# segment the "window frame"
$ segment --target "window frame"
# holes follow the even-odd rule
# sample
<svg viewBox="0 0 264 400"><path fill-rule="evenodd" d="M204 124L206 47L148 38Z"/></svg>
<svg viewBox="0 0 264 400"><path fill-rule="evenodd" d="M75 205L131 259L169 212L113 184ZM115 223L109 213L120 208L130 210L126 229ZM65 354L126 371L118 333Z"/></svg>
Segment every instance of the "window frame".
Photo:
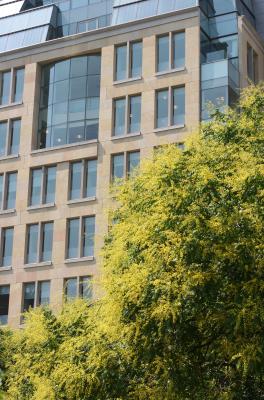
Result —
<svg viewBox="0 0 264 400"><path fill-rule="evenodd" d="M22 118L11 118L13 119L9 119L1 120L0 123L5 123L7 124L6 141L5 147L5 151L3 155L0 155L0 159L8 157L13 158L11 157L15 158L19 156L19 151L16 153L12 154L11 152L12 142L12 138L14 122L19 121L20 121L20 138L21 136L21 128Z"/></svg>
<svg viewBox="0 0 264 400"><path fill-rule="evenodd" d="M177 31L172 31L165 33L156 35L155 57L155 67L156 75L160 75L172 72L182 71L186 69L186 30L182 29ZM173 42L174 35L181 34L181 33L185 33L185 59L184 66L178 68L174 67L174 45L173 47L174 40ZM159 48L158 44L159 42L159 38L166 37L168 36L169 44L169 60L168 58L169 69L159 71L158 67L159 63Z"/></svg>
<svg viewBox="0 0 264 400"><path fill-rule="evenodd" d="M134 149L136 150L131 150L123 152L112 153L110 159L110 183L114 183L116 179L125 179L130 177L131 173L128 168L129 162L129 155L132 153L139 153L139 164L140 166L141 157L141 153L140 149ZM113 165L113 161L115 156L119 156L117 155L123 155L124 157L123 173L123 177L121 178L115 178L113 175L113 169L114 171Z"/></svg>
<svg viewBox="0 0 264 400"><path fill-rule="evenodd" d="M94 214L89 214L91 215L86 215L74 217L67 218L66 223L66 230L65 251L65 263L70 262L73 260L81 261L84 260L94 260L95 258L95 246L96 224L96 215ZM87 218L94 218L94 228L95 226L93 240L94 240L93 247L93 255L91 256L83 256L83 250L84 228L84 220ZM78 235L78 252L77 257L69 257L69 223L73 220L79 220Z"/></svg>
<svg viewBox="0 0 264 400"><path fill-rule="evenodd" d="M143 39L136 39L138 40L134 40L121 43L114 46L114 62L113 79L114 83L118 83L125 82L131 80L137 80L142 79L143 57ZM133 60L132 52L133 44L137 44L135 43L141 43L142 54L141 58L142 62L141 67L141 74L137 76L133 77L132 74L132 58ZM125 47L126 45L126 77L123 79L117 79L117 48L121 47Z"/></svg>
<svg viewBox="0 0 264 400"><path fill-rule="evenodd" d="M112 105L112 138L120 138L128 136L139 135L141 134L142 111L142 93L136 93L134 94L113 98ZM140 130L136 132L130 132L130 118L131 98L133 98L134 97L140 97ZM116 101L118 101L119 100L125 100L125 124L124 133L121 134L123 135L116 135L115 132L116 107Z"/></svg>
<svg viewBox="0 0 264 400"><path fill-rule="evenodd" d="M28 199L27 204L28 202L28 208L38 208L42 206L55 206L56 196L57 172L57 164L52 164L50 165L44 165L36 167L30 168L29 175L29 182ZM49 168L56 168L55 185L55 189L54 200L55 201L46 203L45 199L47 195L47 176L48 176L47 172ZM41 170L41 186L40 199L40 203L38 204L31 204L32 195L33 187L33 171L37 171L35 170Z"/></svg>
<svg viewBox="0 0 264 400"><path fill-rule="evenodd" d="M13 261L14 243L14 239L15 227L13 226L7 226L3 227L0 227L0 270L11 269L12 267ZM13 236L12 253L12 257L11 264L7 266L3 266L3 259L4 253L3 255L4 247L4 232L8 229L13 229Z"/></svg>
<svg viewBox="0 0 264 400"><path fill-rule="evenodd" d="M96 161L96 168L98 165L98 159L96 158L89 158L87 159L83 159L70 161L69 163L68 184L68 192L67 196L68 202L76 202L84 200L94 199L96 198L97 184L97 170L96 173L96 186L95 195L89 197L85 196L86 182L87 177L88 173L88 169L89 161ZM79 198L73 199L71 198L72 180L72 168L73 164L78 164L76 163L81 163L81 186L80 191L81 195Z"/></svg>
<svg viewBox="0 0 264 400"><path fill-rule="evenodd" d="M8 192L8 185L9 175L16 174L16 198L17 196L17 183L18 171L16 170L12 171L8 171L1 173L0 172L0 176L3 176L3 185L2 198L0 202L1 207L0 208L0 214L3 213L14 212L16 209L16 205L15 203L15 208L7 208ZM16 204L16 200L15 198L15 202Z"/></svg>
<svg viewBox="0 0 264 400"><path fill-rule="evenodd" d="M24 266L43 264L47 265L46 264L50 265L52 264L52 260L54 240L53 240L52 241L51 256L51 260L43 261L42 258L42 249L44 233L44 225L47 224L52 223L53 225L53 239L54 239L54 220L50 220L46 221L38 222L34 223L30 223L26 225L26 231L24 257ZM33 225L37 225L38 227L37 249L37 260L34 262L28 262L28 252L29 234L29 230L30 226L35 226Z"/></svg>
<svg viewBox="0 0 264 400"><path fill-rule="evenodd" d="M83 276L78 276L68 277L64 278L63 283L63 295L65 302L68 302L72 300L80 298L85 300L86 299L82 296L81 295L81 283L83 278L88 278L90 281L91 292L91 296L90 300L94 299L93 298L93 288L92 284L93 276L91 275L85 275ZM71 279L76 279L77 292L77 296L73 298L68 299L67 296L66 290L67 288L67 281Z"/></svg>
<svg viewBox="0 0 264 400"><path fill-rule="evenodd" d="M171 86L155 90L155 124L154 131L164 130L176 128L182 128L186 126L186 85L184 84L180 84L182 85ZM185 118L184 124L178 124L174 125L173 122L173 100L174 90L177 89L181 89L179 88L184 88L185 100L184 104L185 108ZM163 127L158 127L157 120L158 122L158 93L164 91L167 90L168 92L168 125Z"/></svg>
<svg viewBox="0 0 264 400"><path fill-rule="evenodd" d="M39 298L41 283L48 282L49 282L51 289L51 280L49 279L45 279L43 280L32 281L24 282L22 284L22 295L21 306L22 322L23 320L23 313L27 312L28 311L23 311L24 307L25 293L25 286L28 284L34 284L35 288L34 297L34 304L33 309L34 309L43 305L39 304ZM49 305L50 303L50 297L52 296L49 296ZM50 293L51 295L51 291L50 289Z"/></svg>
<svg viewBox="0 0 264 400"><path fill-rule="evenodd" d="M7 72L10 72L10 84L9 91L8 102L4 104L0 104L0 108L2 108L10 106L19 104L23 104L24 91L25 75L25 66L23 65L18 67L6 69L0 71L0 94L2 90L2 75ZM16 74L17 70L22 70L20 69L24 69L24 73L23 90L22 97L21 101L14 102L15 93L16 79Z"/></svg>
<svg viewBox="0 0 264 400"><path fill-rule="evenodd" d="M8 288L8 297L7 312L7 316L6 314L7 318L6 323L0 323L0 326L4 326L8 325L9 314L10 302L10 297L11 285L9 284L1 284L0 287L1 289L1 287Z"/></svg>
<svg viewBox="0 0 264 400"><path fill-rule="evenodd" d="M253 46L249 43L247 43L247 77L248 81L253 82L251 83L257 84L259 80L259 56L257 52L255 50ZM250 76L250 67L252 71L252 76ZM249 64L250 62L250 66Z"/></svg>

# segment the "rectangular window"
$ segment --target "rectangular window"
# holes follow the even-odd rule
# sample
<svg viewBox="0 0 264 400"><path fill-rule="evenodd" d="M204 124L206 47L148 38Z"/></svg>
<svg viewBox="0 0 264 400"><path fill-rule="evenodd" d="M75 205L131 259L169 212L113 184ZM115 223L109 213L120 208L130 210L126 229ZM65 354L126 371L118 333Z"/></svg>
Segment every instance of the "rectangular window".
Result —
<svg viewBox="0 0 264 400"><path fill-rule="evenodd" d="M1 285L0 288L0 325L6 325L8 321L9 304L10 290L10 285Z"/></svg>
<svg viewBox="0 0 264 400"><path fill-rule="evenodd" d="M92 278L89 276L83 276L81 277L77 277L69 278L65 279L64 285L64 289L65 297L66 301L70 301L75 299L78 297L89 300L92 299Z"/></svg>
<svg viewBox="0 0 264 400"><path fill-rule="evenodd" d="M53 235L53 222L45 222L43 223L32 224L27 226L26 251L26 255L25 264L31 264L45 262L50 262L52 259Z"/></svg>
<svg viewBox="0 0 264 400"><path fill-rule="evenodd" d="M11 210L15 209L16 205L16 196L17 176L17 172L7 172L9 173L1 174L0 177L0 211L3 210Z"/></svg>
<svg viewBox="0 0 264 400"><path fill-rule="evenodd" d="M81 160L81 161L70 163L70 182L69 199L72 200L90 198L96 196L97 172L97 160Z"/></svg>
<svg viewBox="0 0 264 400"><path fill-rule="evenodd" d="M247 73L248 77L252 82L256 84L258 81L258 56L257 54L252 47L248 44L247 49Z"/></svg>
<svg viewBox="0 0 264 400"><path fill-rule="evenodd" d="M22 68L14 69L6 71L0 72L0 106L8 105L14 103L22 102L23 97L24 81L24 67Z"/></svg>
<svg viewBox="0 0 264 400"><path fill-rule="evenodd" d="M55 202L56 180L56 166L50 166L48 167L44 166L44 167L33 169L31 171L30 197L29 202L30 206L35 206L45 204L51 204Z"/></svg>
<svg viewBox="0 0 264 400"><path fill-rule="evenodd" d="M23 286L23 300L22 311L23 313L29 311L30 308L34 308L40 306L47 306L50 302L50 281L37 281L39 282L34 282L24 283Z"/></svg>
<svg viewBox="0 0 264 400"><path fill-rule="evenodd" d="M175 69L183 69L185 66L185 32L177 32L175 33L171 33L157 37L157 72L164 72Z"/></svg>
<svg viewBox="0 0 264 400"><path fill-rule="evenodd" d="M171 126L183 126L185 123L185 87L176 87L174 88L164 89L156 92L156 128L165 128Z"/></svg>
<svg viewBox="0 0 264 400"><path fill-rule="evenodd" d="M129 152L117 154L113 154L111 158L111 180L113 181L124 178L126 176L130 176L135 168L139 166L140 162L140 151L131 151L133 152Z"/></svg>
<svg viewBox="0 0 264 400"><path fill-rule="evenodd" d="M73 259L87 257L94 257L94 247L95 225L95 216L88 216L86 217L74 218L68 220L67 237L67 259Z"/></svg>
<svg viewBox="0 0 264 400"><path fill-rule="evenodd" d="M141 95L134 95L114 100L114 119L113 136L122 136L128 134L136 133L140 133L141 125Z"/></svg>
<svg viewBox="0 0 264 400"><path fill-rule="evenodd" d="M0 124L0 157L2 157L12 155L18 155L19 151L20 137L21 122L20 118L15 120L1 121Z"/></svg>
<svg viewBox="0 0 264 400"><path fill-rule="evenodd" d="M138 41L136 42L129 42L125 44L115 47L115 80L120 81L129 79L134 78L140 78L142 73L142 41Z"/></svg>
<svg viewBox="0 0 264 400"><path fill-rule="evenodd" d="M0 268L3 267L12 267L13 245L14 227L7 227L1 229L1 257Z"/></svg>

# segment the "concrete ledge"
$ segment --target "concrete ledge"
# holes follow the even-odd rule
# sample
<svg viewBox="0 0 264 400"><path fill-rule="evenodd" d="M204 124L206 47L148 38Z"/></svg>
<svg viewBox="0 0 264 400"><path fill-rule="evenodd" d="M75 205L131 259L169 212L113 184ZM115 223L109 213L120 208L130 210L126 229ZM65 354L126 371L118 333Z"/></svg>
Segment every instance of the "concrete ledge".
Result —
<svg viewBox="0 0 264 400"><path fill-rule="evenodd" d="M0 161L12 160L17 159L21 156L18 154L9 154L11 155L2 156L0 157Z"/></svg>
<svg viewBox="0 0 264 400"><path fill-rule="evenodd" d="M181 68L172 69L168 70L159 72L156 72L155 76L158 77L167 76L165 75L173 74L179 72L187 72L185 67L183 67Z"/></svg>
<svg viewBox="0 0 264 400"><path fill-rule="evenodd" d="M25 269L29 269L34 268L43 267L52 266L52 262L51 261L47 261L45 262L35 263L29 264L25 264L24 267Z"/></svg>
<svg viewBox="0 0 264 400"><path fill-rule="evenodd" d="M143 135L142 134L141 132L137 132L135 133L130 133L123 135L117 136L113 136L112 135L111 140L115 141L117 140L121 140L135 137L139 137Z"/></svg>
<svg viewBox="0 0 264 400"><path fill-rule="evenodd" d="M0 215L5 215L14 214L16 211L16 209L8 209L6 210L0 210Z"/></svg>
<svg viewBox="0 0 264 400"><path fill-rule="evenodd" d="M89 256L91 257L74 258L70 259L67 259L63 262L66 264L79 263L81 262L94 261L94 256Z"/></svg>
<svg viewBox="0 0 264 400"><path fill-rule="evenodd" d="M154 133L159 133L169 131L181 129L185 128L185 127L184 123L183 125L178 125L170 126L162 128L158 128L154 129Z"/></svg>
<svg viewBox="0 0 264 400"><path fill-rule="evenodd" d="M67 203L68 205L72 205L77 204L89 202L96 201L96 196L92 196L94 197L81 198L81 199L68 200Z"/></svg>
<svg viewBox="0 0 264 400"><path fill-rule="evenodd" d="M27 207L27 211L36 211L47 208L51 208L55 207L55 202L51 203L36 205Z"/></svg>
<svg viewBox="0 0 264 400"><path fill-rule="evenodd" d="M11 271L12 270L12 266L2 267L0 265L0 273L6 271Z"/></svg>
<svg viewBox="0 0 264 400"><path fill-rule="evenodd" d="M131 83L143 80L143 77L142 76L138 76L140 77L129 78L122 80L115 80L113 83L113 85L119 85Z"/></svg>

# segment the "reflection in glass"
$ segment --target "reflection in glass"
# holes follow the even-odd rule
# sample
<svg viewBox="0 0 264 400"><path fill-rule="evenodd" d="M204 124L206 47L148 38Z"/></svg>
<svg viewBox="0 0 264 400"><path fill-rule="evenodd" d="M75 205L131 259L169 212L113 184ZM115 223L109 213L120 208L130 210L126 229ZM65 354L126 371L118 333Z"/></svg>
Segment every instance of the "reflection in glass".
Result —
<svg viewBox="0 0 264 400"><path fill-rule="evenodd" d="M173 88L173 125L184 125L185 121L185 88L183 87Z"/></svg>
<svg viewBox="0 0 264 400"><path fill-rule="evenodd" d="M6 155L6 150L7 132L7 122L0 122L0 156L2 156Z"/></svg>
<svg viewBox="0 0 264 400"><path fill-rule="evenodd" d="M173 68L183 68L185 65L185 34L184 32L181 32L173 34Z"/></svg>
<svg viewBox="0 0 264 400"><path fill-rule="evenodd" d="M86 163L86 173L85 188L85 192L84 196L87 197L92 197L96 196L97 173L97 160L88 160Z"/></svg>
<svg viewBox="0 0 264 400"><path fill-rule="evenodd" d="M10 94L11 76L11 71L4 71L6 72L2 72L0 76L1 81L0 84L0 105L5 105L9 103L10 101Z"/></svg>
<svg viewBox="0 0 264 400"><path fill-rule="evenodd" d="M52 203L55 201L56 181L56 166L52 166L47 168L46 173L45 192L44 203Z"/></svg>
<svg viewBox="0 0 264 400"><path fill-rule="evenodd" d="M136 42L131 44L131 56L130 54L131 60L131 78L140 77L142 73L142 42Z"/></svg>
<svg viewBox="0 0 264 400"><path fill-rule="evenodd" d="M14 209L16 205L16 190L17 178L17 174L16 172L14 173L8 173L7 176L7 189L6 208L9 209Z"/></svg>
<svg viewBox="0 0 264 400"><path fill-rule="evenodd" d="M3 195L4 191L3 188L4 176L2 173L0 176L0 210L2 209L3 203Z"/></svg>
<svg viewBox="0 0 264 400"><path fill-rule="evenodd" d="M168 126L168 90L166 89L167 90L158 91L157 94L157 118L156 127L158 128L162 128Z"/></svg>
<svg viewBox="0 0 264 400"><path fill-rule="evenodd" d="M165 35L167 36L162 36L158 38L158 53L157 68L158 72L166 71L170 69L169 60L169 35Z"/></svg>
<svg viewBox="0 0 264 400"><path fill-rule="evenodd" d="M140 160L140 153L139 151L135 151L133 152L129 152L128 155L127 170L128 176L130 176L134 169L139 166Z"/></svg>
<svg viewBox="0 0 264 400"><path fill-rule="evenodd" d="M49 304L50 302L50 281L42 281L38 283L38 305L41 306L45 306Z"/></svg>
<svg viewBox="0 0 264 400"><path fill-rule="evenodd" d="M24 85L24 68L20 68L15 70L15 77L14 90L14 102L20 102L22 101Z"/></svg>
<svg viewBox="0 0 264 400"><path fill-rule="evenodd" d="M80 277L79 286L79 294L81 298L86 299L88 300L92 298L92 286L91 277L85 276L87 277Z"/></svg>
<svg viewBox="0 0 264 400"><path fill-rule="evenodd" d="M42 262L51 261L52 257L52 253L53 235L53 222L49 222L47 223L43 223L42 230L42 249L41 260Z"/></svg>
<svg viewBox="0 0 264 400"><path fill-rule="evenodd" d="M83 220L83 235L82 252L82 256L85 257L90 257L94 255L94 244L95 224L95 217L93 216L91 217L85 217Z"/></svg>
<svg viewBox="0 0 264 400"><path fill-rule="evenodd" d="M141 120L141 95L137 96L131 96L129 99L130 104L129 117L129 133L133 133L140 132Z"/></svg>
<svg viewBox="0 0 264 400"><path fill-rule="evenodd" d="M14 229L13 227L11 228L4 228L2 231L2 236L3 234L2 241L2 250L3 254L2 258L2 262L1 266L4 267L13 265L12 264L13 242L13 237Z"/></svg>
<svg viewBox="0 0 264 400"><path fill-rule="evenodd" d="M77 278L69 278L65 280L65 292L66 300L68 301L77 297Z"/></svg>
<svg viewBox="0 0 264 400"><path fill-rule="evenodd" d="M118 154L112 156L112 180L119 179L124 177L124 154Z"/></svg>
<svg viewBox="0 0 264 400"><path fill-rule="evenodd" d="M10 285L3 285L5 286L0 286L0 325L6 325L8 321L9 304L10 290Z"/></svg>
<svg viewBox="0 0 264 400"><path fill-rule="evenodd" d="M125 116L126 106L126 102L125 98L121 98L123 99L118 99L114 101L114 135L117 136L124 135L125 133Z"/></svg>
<svg viewBox="0 0 264 400"><path fill-rule="evenodd" d="M116 75L115 79L118 80L125 80L127 77L127 45L124 45L116 47Z"/></svg>
<svg viewBox="0 0 264 400"><path fill-rule="evenodd" d="M28 264L33 263L37 263L38 261L38 224L32 224L34 225L29 225L27 231L27 244L26 263Z"/></svg>
<svg viewBox="0 0 264 400"><path fill-rule="evenodd" d="M41 204L41 195L42 175L42 169L40 168L38 169L36 169L32 170L31 183L31 188L30 205L32 206Z"/></svg>
<svg viewBox="0 0 264 400"><path fill-rule="evenodd" d="M30 308L34 308L35 304L35 283L33 282L31 283L25 283L24 286L23 301L23 310L21 311L25 312L29 310Z"/></svg>
<svg viewBox="0 0 264 400"><path fill-rule="evenodd" d="M72 219L68 221L68 241L67 258L69 259L74 258L78 258L79 256L79 222L80 224L79 218L75 218L77 219Z"/></svg>
<svg viewBox="0 0 264 400"><path fill-rule="evenodd" d="M10 150L10 154L14 155L19 153L20 137L21 124L21 120L20 119L18 120L13 120L11 123L11 131Z"/></svg>
<svg viewBox="0 0 264 400"><path fill-rule="evenodd" d="M81 198L82 175L82 162L76 162L71 164L70 173L70 199L72 200Z"/></svg>

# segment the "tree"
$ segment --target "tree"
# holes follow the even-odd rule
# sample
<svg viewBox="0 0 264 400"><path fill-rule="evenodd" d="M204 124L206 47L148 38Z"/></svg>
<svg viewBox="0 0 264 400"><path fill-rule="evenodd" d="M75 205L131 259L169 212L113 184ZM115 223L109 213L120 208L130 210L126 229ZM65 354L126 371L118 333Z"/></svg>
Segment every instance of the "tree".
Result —
<svg viewBox="0 0 264 400"><path fill-rule="evenodd" d="M16 334L10 342L7 389L12 399L123 400L235 400L264 400L264 270L263 219L264 175L263 166L264 144L264 86L245 90L239 105L239 112L230 110L225 114L216 112L212 121L202 127L200 133L190 139L183 152L173 145L157 152L153 161L145 161L137 174L115 189L118 207L114 214L115 221L106 240L104 249L103 271L104 297L92 307L84 303L68 304L57 318L50 311L40 309L30 313L25 330Z"/></svg>

